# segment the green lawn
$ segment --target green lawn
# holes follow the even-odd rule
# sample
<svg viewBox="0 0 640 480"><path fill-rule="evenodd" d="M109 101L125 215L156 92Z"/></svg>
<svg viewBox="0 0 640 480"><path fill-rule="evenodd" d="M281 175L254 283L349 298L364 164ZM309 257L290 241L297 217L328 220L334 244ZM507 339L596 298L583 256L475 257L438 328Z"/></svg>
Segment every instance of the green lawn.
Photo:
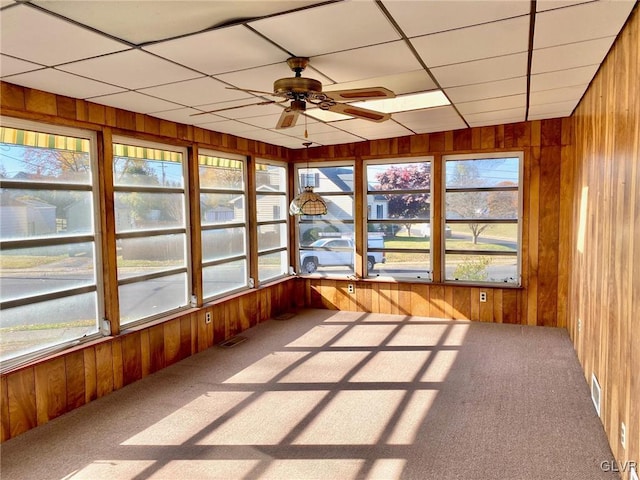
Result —
<svg viewBox="0 0 640 480"><path fill-rule="evenodd" d="M3 255L0 259L0 269L26 269L45 265L59 261L67 257L66 255L50 256L37 256L15 255Z"/></svg>

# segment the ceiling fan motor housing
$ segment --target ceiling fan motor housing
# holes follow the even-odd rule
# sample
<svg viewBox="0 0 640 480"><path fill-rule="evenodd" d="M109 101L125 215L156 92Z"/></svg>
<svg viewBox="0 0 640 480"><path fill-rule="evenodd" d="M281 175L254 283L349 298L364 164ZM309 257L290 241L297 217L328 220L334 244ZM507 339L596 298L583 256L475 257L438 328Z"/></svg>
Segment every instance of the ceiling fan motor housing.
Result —
<svg viewBox="0 0 640 480"><path fill-rule="evenodd" d="M295 94L311 92L316 93L322 93L322 85L320 81L310 78L294 77L292 78L285 78L279 79L274 82L274 93L286 95L291 93Z"/></svg>

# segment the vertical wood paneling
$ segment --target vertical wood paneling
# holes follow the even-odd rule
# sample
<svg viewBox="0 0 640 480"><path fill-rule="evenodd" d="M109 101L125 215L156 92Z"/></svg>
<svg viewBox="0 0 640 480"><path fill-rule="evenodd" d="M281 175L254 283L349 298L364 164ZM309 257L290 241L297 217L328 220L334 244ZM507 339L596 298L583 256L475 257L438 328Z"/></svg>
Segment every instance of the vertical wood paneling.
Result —
<svg viewBox="0 0 640 480"><path fill-rule="evenodd" d="M37 420L39 426L60 415L66 411L67 399L65 367L64 357L59 357L51 361L34 367Z"/></svg>
<svg viewBox="0 0 640 480"><path fill-rule="evenodd" d="M11 438L10 426L9 411L9 399L7 381L7 376L0 377L0 442L3 442Z"/></svg>
<svg viewBox="0 0 640 480"><path fill-rule="evenodd" d="M561 201L561 221L571 227L571 235L561 235L561 239L571 237L570 249L560 249L560 262L566 259L570 264L567 312L559 310L559 322L564 317L587 380L595 373L602 388L601 418L615 458L619 464L640 458L640 346L637 333L640 329L640 263L637 258L640 253L640 180L640 90L638 86L640 55L640 15L637 7L581 101L573 117L573 143L570 155L562 161L572 163L566 177L572 184L572 206L568 207L569 199ZM623 448L619 440L621 421L627 426L627 449ZM580 215L584 191L587 199L585 215ZM624 472L621 477L628 480L628 473ZM558 280L563 281L563 271Z"/></svg>
<svg viewBox="0 0 640 480"><path fill-rule="evenodd" d="M85 402L87 403L98 398L97 391L97 371L96 360L95 347L90 347L83 350L84 369L85 383Z"/></svg>
<svg viewBox="0 0 640 480"><path fill-rule="evenodd" d="M170 365L176 362L180 359L180 344L181 340L180 329L180 319L174 319L163 324L164 356L165 361L164 366Z"/></svg>
<svg viewBox="0 0 640 480"><path fill-rule="evenodd" d="M9 419L9 430L12 438L36 426L37 422L35 376L33 368L26 368L7 376L8 403Z"/></svg>
<svg viewBox="0 0 640 480"><path fill-rule="evenodd" d="M123 363L123 384L127 385L142 378L142 368L143 364L142 359L142 336L141 332L134 332L123 337L122 341Z"/></svg>
<svg viewBox="0 0 640 480"><path fill-rule="evenodd" d="M85 382L84 365L84 355L82 351L76 351L65 356L65 371L67 395L66 401L68 411L86 404L85 393L86 386Z"/></svg>
<svg viewBox="0 0 640 480"><path fill-rule="evenodd" d="M102 343L95 346L96 370L96 377L97 397L99 398L113 391L114 387L113 357L112 352L112 347L111 343Z"/></svg>

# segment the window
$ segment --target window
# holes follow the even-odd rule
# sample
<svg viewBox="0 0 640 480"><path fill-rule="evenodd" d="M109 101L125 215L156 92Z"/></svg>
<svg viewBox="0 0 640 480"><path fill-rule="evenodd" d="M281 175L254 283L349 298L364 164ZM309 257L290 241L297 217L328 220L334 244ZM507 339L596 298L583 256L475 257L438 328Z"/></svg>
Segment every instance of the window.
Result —
<svg viewBox="0 0 640 480"><path fill-rule="evenodd" d="M445 156L445 182L444 215L451 234L445 236L445 280L472 282L495 282L520 284L520 250L521 172L522 156L519 152L492 156Z"/></svg>
<svg viewBox="0 0 640 480"><path fill-rule="evenodd" d="M352 164L339 164L324 162L322 167L298 167L296 178L317 177L317 187L313 190L322 196L327 205L328 214L320 216L302 216L298 218L298 237L300 258L299 259L298 271L308 274L315 273L322 275L352 275L354 271L354 258L355 250L353 242L354 228L353 220L354 190L354 168ZM327 243L329 239L341 238L347 241L348 246L334 247ZM305 185L298 185L298 192Z"/></svg>
<svg viewBox="0 0 640 480"><path fill-rule="evenodd" d="M97 196L95 162L95 138L94 133L5 119L0 130L0 306L2 313L0 320L1 361L9 366L78 340L99 334L99 320L103 315L102 298L98 290L100 279L98 240L94 220L97 216Z"/></svg>
<svg viewBox="0 0 640 480"><path fill-rule="evenodd" d="M243 157L239 156L214 152L202 151L198 158L199 167L202 256L203 296L206 301L240 289L247 288L249 280L247 254L247 220L245 182L245 162Z"/></svg>
<svg viewBox="0 0 640 480"><path fill-rule="evenodd" d="M319 173L300 173L300 187L304 187L308 186L316 188L319 187Z"/></svg>
<svg viewBox="0 0 640 480"><path fill-rule="evenodd" d="M149 144L120 138L113 146L114 198L117 250L117 269L121 327L141 320L155 317L187 306L190 288L190 281L188 265L188 240L186 198L186 150L178 148L171 149L165 145Z"/></svg>
<svg viewBox="0 0 640 480"><path fill-rule="evenodd" d="M288 234L287 211L287 168L285 164L268 163L260 159L256 164L255 178L256 182L256 190L258 257L258 273L259 283L287 275L289 262L288 255Z"/></svg>
<svg viewBox="0 0 640 480"><path fill-rule="evenodd" d="M431 263L430 257L431 179L431 161L427 158L413 158L409 160L387 160L383 163L371 161L365 164L368 213L366 221L368 239L367 244L367 277L386 277L410 279L430 279Z"/></svg>

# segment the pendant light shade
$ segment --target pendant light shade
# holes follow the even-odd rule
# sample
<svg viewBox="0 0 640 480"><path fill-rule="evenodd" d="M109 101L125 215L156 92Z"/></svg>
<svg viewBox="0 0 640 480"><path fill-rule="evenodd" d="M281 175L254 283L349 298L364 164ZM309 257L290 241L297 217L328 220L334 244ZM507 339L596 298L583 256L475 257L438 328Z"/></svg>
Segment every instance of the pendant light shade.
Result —
<svg viewBox="0 0 640 480"><path fill-rule="evenodd" d="M320 195L316 194L311 186L306 186L303 192L296 196L291 202L289 211L291 215L323 215L327 214L327 207L325 202Z"/></svg>

